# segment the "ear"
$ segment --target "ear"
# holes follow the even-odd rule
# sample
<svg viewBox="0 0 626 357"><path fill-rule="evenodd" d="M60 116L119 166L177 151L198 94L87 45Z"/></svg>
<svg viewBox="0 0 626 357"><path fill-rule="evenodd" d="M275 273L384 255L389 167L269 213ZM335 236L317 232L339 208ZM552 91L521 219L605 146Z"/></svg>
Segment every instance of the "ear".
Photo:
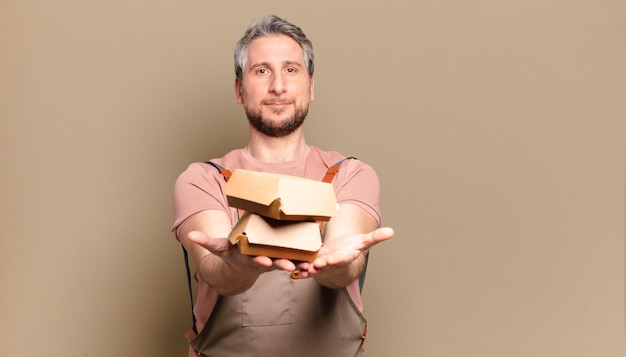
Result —
<svg viewBox="0 0 626 357"><path fill-rule="evenodd" d="M242 92L241 81L240 83L239 79L235 78L234 87L237 104L243 104Z"/></svg>
<svg viewBox="0 0 626 357"><path fill-rule="evenodd" d="M310 82L310 101L312 102L314 99L314 83L315 81L313 76L311 76Z"/></svg>

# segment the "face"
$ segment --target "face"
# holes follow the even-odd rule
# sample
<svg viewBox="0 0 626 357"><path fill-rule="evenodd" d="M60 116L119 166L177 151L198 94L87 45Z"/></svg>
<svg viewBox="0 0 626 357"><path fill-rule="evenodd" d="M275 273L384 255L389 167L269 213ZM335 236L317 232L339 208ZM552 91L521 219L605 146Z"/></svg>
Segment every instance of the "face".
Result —
<svg viewBox="0 0 626 357"><path fill-rule="evenodd" d="M281 137L290 134L301 126L308 112L309 105L314 97L314 81L309 75L303 57L302 49L298 43L286 35L274 35L269 37L260 37L253 40L248 46L248 58L244 68L241 81L236 80L235 87L237 102L243 106L249 121L253 128L266 135L273 137Z"/></svg>

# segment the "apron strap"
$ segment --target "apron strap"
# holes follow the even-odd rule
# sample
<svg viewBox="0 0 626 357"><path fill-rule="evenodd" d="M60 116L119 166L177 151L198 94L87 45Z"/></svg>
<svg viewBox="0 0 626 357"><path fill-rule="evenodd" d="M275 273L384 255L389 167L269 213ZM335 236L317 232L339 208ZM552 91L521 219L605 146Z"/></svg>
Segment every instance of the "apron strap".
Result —
<svg viewBox="0 0 626 357"><path fill-rule="evenodd" d="M347 157L337 162L330 167L328 169L324 177L323 176L322 182L331 183L336 173L338 172L341 165L345 160L352 159L356 159L356 157Z"/></svg>
<svg viewBox="0 0 626 357"><path fill-rule="evenodd" d="M205 163L210 165L214 167L221 173L225 180L227 182L230 178L232 174L232 173L230 170L226 169L219 165L210 161L206 161Z"/></svg>

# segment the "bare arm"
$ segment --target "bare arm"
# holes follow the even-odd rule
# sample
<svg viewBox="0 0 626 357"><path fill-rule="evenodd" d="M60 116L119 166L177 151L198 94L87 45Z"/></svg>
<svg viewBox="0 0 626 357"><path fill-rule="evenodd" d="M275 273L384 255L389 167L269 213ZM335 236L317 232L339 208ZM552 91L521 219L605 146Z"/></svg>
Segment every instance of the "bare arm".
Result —
<svg viewBox="0 0 626 357"><path fill-rule="evenodd" d="M229 243L227 237L231 230L229 217L223 211L215 210L206 210L198 213L190 217L183 225L179 231L179 239L190 255L191 259L196 265L196 272L199 278L212 286L222 295L232 295L243 292L252 286L260 274L277 269L291 271L295 270L295 265L288 260L282 259L273 260L267 257L253 257L240 254L237 246Z"/></svg>
<svg viewBox="0 0 626 357"><path fill-rule="evenodd" d="M318 254L317 258L310 264L306 263L301 264L300 268L306 270L302 276L311 276L320 284L332 288L339 288L347 286L359 277L365 266L366 256L372 246L393 237L394 231L390 228L379 228L375 219L367 212L355 205L349 204L340 205L340 214L329 221L327 225L323 245Z"/></svg>

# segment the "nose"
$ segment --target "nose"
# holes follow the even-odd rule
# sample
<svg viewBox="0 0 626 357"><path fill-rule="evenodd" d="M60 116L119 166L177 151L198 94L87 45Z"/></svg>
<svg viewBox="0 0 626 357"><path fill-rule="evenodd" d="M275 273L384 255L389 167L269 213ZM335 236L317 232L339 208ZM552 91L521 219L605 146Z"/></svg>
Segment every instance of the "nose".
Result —
<svg viewBox="0 0 626 357"><path fill-rule="evenodd" d="M269 91L275 95L279 95L285 92L286 90L286 84L285 79L282 73L278 72L280 73L275 73L272 75L271 82L269 87Z"/></svg>

